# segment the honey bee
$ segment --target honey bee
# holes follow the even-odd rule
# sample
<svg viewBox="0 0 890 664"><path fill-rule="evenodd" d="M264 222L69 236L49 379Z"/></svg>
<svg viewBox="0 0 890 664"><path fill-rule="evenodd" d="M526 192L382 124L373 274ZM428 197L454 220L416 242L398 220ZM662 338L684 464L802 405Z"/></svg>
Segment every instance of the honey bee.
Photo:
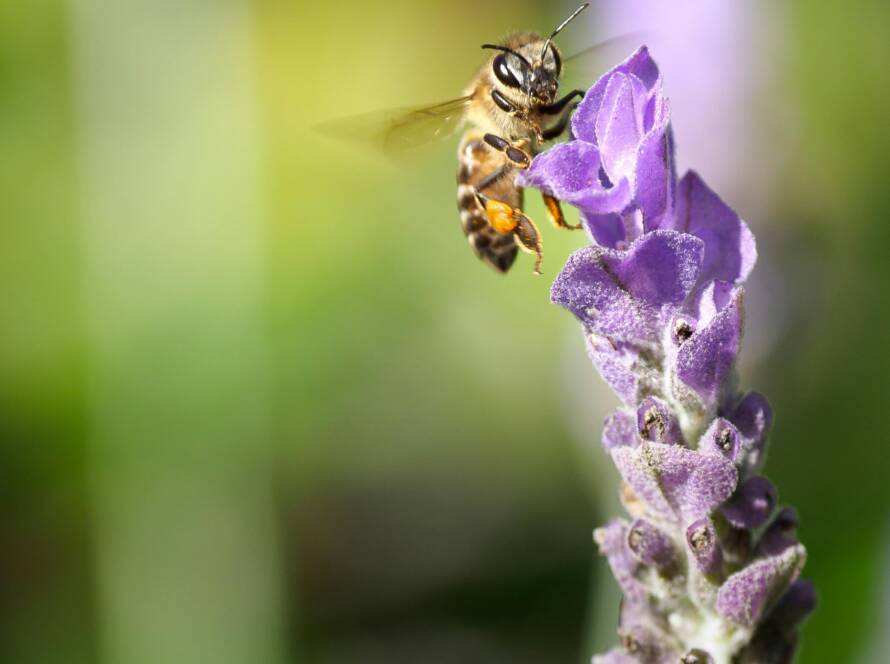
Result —
<svg viewBox="0 0 890 664"><path fill-rule="evenodd" d="M473 251L480 259L500 273L508 273L520 249L535 256L534 273L539 275L543 257L541 234L534 222L523 211L523 190L516 182L517 173L528 168L544 143L560 137L567 128L572 113L585 93L577 88L558 98L558 90L563 71L563 57L553 38L590 5L585 2L554 29L546 39L533 32L513 34L499 44L483 43L482 48L493 52L492 56L483 64L460 97L435 105L402 110L394 114L384 112L383 147L388 153L398 153L449 135L460 125L466 127L458 148L457 196L462 228ZM556 228L577 229L581 226L566 223L558 200L544 193L545 207L550 220ZM362 125L380 124L380 115L372 114L363 122L351 122L352 128L362 134ZM328 125L343 137L340 124ZM593 48L576 55L588 54Z"/></svg>

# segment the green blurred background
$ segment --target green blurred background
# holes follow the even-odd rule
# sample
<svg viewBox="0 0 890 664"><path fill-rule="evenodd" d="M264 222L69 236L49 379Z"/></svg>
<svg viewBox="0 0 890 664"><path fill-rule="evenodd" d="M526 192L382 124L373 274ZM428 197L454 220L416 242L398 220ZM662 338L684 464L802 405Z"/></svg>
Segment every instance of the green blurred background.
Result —
<svg viewBox="0 0 890 664"><path fill-rule="evenodd" d="M319 137L312 126L333 117L457 96L482 59L478 46L518 27L546 31L572 9L572 2L189 0L1 0L0 5L0 263L3 322L0 335L0 660L11 662L314 662L580 662L613 640L617 598L589 534L614 511L615 478L597 444L600 418L613 403L584 357L582 338L570 316L547 303L550 278L582 238L545 229L545 277L535 278L524 255L507 279L489 272L468 251L454 207L454 140L399 169L372 152ZM767 473L799 512L821 605L804 630L801 663L886 662L890 645L890 461L886 417L890 411L888 161L890 3L733 2L737 14L706 11L688 1L644 26L673 98L680 165L697 167L747 220L758 236L762 258L752 285L743 381L770 396L777 414ZM560 39L566 52L639 25L604 0ZM706 99L728 102L731 120ZM544 208L532 199L527 210L540 220ZM609 62L580 80L589 85ZM721 58L698 57L714 46Z"/></svg>

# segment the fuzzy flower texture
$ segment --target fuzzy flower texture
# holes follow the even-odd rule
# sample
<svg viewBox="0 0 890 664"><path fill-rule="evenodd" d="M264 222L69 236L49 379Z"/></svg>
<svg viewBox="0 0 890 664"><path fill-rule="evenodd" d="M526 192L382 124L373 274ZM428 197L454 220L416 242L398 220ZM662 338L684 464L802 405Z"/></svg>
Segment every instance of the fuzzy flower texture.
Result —
<svg viewBox="0 0 890 664"><path fill-rule="evenodd" d="M629 515L596 530L593 536L624 594L619 623L620 647L593 659L594 664L783 664L793 659L799 624L815 605L813 585L799 577L807 553L794 534L798 519L792 507L778 507L777 489L761 473L773 411L759 392L739 392L734 367L741 343L744 314L744 284L756 261L755 240L747 225L692 171L676 181L669 104L663 93L661 74L645 47L602 77L587 93L572 119L572 140L539 155L520 181L578 207L593 244L572 255L552 286L552 300L572 312L582 324L591 361L624 404L605 420L602 443L622 477L619 495Z"/></svg>

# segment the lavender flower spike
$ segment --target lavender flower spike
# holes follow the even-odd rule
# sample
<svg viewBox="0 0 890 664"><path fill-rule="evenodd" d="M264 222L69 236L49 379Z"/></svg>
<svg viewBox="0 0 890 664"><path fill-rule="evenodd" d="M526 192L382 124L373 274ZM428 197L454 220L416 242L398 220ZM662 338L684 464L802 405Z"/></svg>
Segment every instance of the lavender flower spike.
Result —
<svg viewBox="0 0 890 664"><path fill-rule="evenodd" d="M621 646L593 659L596 663L649 664L705 661L715 664L785 664L793 658L800 623L816 602L811 584L799 578L807 553L795 536L796 514L790 507L778 509L778 491L761 473L772 415L767 401L757 393L740 394L734 368L741 346L744 317L744 284L756 261L755 238L746 224L692 171L676 181L670 113L659 70L644 47L599 80L586 95L572 121L574 139L538 156L522 179L524 185L539 188L579 208L594 244L572 255L552 286L551 298L581 321L592 362L624 404L606 419L602 441L622 477L620 495L632 521L615 519L594 534L625 596L619 622Z"/></svg>

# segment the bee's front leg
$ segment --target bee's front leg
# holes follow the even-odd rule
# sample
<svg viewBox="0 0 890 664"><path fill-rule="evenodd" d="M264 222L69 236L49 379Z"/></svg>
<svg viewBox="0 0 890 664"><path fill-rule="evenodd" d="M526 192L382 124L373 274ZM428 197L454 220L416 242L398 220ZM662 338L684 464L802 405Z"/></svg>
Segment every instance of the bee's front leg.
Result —
<svg viewBox="0 0 890 664"><path fill-rule="evenodd" d="M565 109L569 102L577 96L583 98L585 94L582 90L577 89L570 92L563 97L552 104L547 106L543 106L538 109L540 113L547 115L555 115L560 113Z"/></svg>
<svg viewBox="0 0 890 664"><path fill-rule="evenodd" d="M564 113L556 123L552 127L545 129L542 133L542 137L545 142L559 137L566 129L571 118L571 113L577 105L573 105L569 110Z"/></svg>
<svg viewBox="0 0 890 664"><path fill-rule="evenodd" d="M526 252L535 254L536 258L534 268L534 274L541 274L541 268L543 256L543 248L540 233L533 221L520 210L500 201L488 197L477 191L476 196L478 201L485 211L488 222L497 232L504 234L512 234L517 245Z"/></svg>
<svg viewBox="0 0 890 664"><path fill-rule="evenodd" d="M548 106L541 107L539 110L543 115L553 115L562 114L554 126L543 130L541 136L544 141L548 141L558 137L564 132L571 118L572 113L580 102L576 102L569 107L569 102L577 96L584 97L584 92L580 90L574 90L556 102Z"/></svg>
<svg viewBox="0 0 890 664"><path fill-rule="evenodd" d="M526 169L530 166L532 158L529 153L517 144L514 144L503 138L493 134L487 133L483 138L486 143L492 148L505 154L505 155L512 165L522 169Z"/></svg>

